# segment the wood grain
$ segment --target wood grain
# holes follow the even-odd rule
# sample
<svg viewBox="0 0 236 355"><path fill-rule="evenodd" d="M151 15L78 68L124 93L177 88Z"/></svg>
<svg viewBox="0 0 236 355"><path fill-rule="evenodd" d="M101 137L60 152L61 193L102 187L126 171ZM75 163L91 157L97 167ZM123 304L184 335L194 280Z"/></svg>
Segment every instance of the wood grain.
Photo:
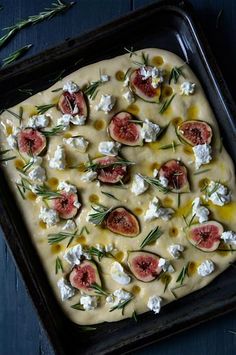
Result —
<svg viewBox="0 0 236 355"><path fill-rule="evenodd" d="M49 344L39 324L38 319L9 253L1 236L0 241L0 270L2 282L0 294L0 355L35 355L42 354L49 355L53 354ZM99 25L109 21L141 6L154 2L153 0L78 0L76 5L65 14L58 16L51 20L21 31L8 45L1 50L0 55L1 60L10 53L26 44L32 43L35 45L28 54L29 57L70 37L74 37ZM222 71L234 97L236 97L234 84L236 80L236 72L234 68L236 57L235 37L236 33L236 2L232 0L225 1L221 0L191 0L193 4ZM135 354L178 355L200 355L233 355L236 351L236 337L228 332L229 328L236 330L236 311L228 315L194 328L157 345L153 345L139 351ZM37 13L50 4L50 0L2 0L1 4L5 7L0 13L0 27L3 28L12 24L19 19ZM223 10L218 29L215 28L217 15L222 8Z"/></svg>

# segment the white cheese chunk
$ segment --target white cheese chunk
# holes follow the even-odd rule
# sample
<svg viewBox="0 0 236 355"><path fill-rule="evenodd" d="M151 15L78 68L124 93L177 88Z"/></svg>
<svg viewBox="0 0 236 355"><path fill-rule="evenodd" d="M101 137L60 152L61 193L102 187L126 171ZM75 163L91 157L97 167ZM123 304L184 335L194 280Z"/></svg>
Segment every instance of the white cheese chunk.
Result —
<svg viewBox="0 0 236 355"><path fill-rule="evenodd" d="M66 92L70 92L68 93L72 94L79 91L80 89L80 88L77 84L72 81L69 81L63 85L63 91Z"/></svg>
<svg viewBox="0 0 236 355"><path fill-rule="evenodd" d="M160 206L160 202L158 198L156 197L154 197L152 201L149 204L149 206L144 217L144 220L147 221L151 221L156 218L160 218L165 221L167 221L171 218L173 213L174 213L174 210L170 208L164 208Z"/></svg>
<svg viewBox="0 0 236 355"><path fill-rule="evenodd" d="M74 220L67 220L65 224L62 229L63 230L69 231L77 229L76 228L76 222L75 224Z"/></svg>
<svg viewBox="0 0 236 355"><path fill-rule="evenodd" d="M8 144L11 149L16 149L18 148L17 137L15 134L13 134L9 135L6 139Z"/></svg>
<svg viewBox="0 0 236 355"><path fill-rule="evenodd" d="M173 267L168 260L164 259L165 258L160 258L159 260L158 267L159 267L165 272L173 273L175 271Z"/></svg>
<svg viewBox="0 0 236 355"><path fill-rule="evenodd" d="M40 115L35 115L30 118L27 124L27 127L36 128L44 128L48 126L49 124L49 119L50 117L44 114Z"/></svg>
<svg viewBox="0 0 236 355"><path fill-rule="evenodd" d="M228 189L228 188L218 182L212 181L211 180L207 188L207 190L206 197L205 195L206 200L211 200L215 205L222 206L230 202L231 200L231 193Z"/></svg>
<svg viewBox="0 0 236 355"><path fill-rule="evenodd" d="M198 145L197 145L192 148L194 153L195 159L195 165L196 169L199 169L201 165L206 164L208 164L212 159L212 158L211 154L212 150L210 145L205 143L206 144Z"/></svg>
<svg viewBox="0 0 236 355"><path fill-rule="evenodd" d="M103 82L108 82L110 79L109 75L103 74L100 76L100 81Z"/></svg>
<svg viewBox="0 0 236 355"><path fill-rule="evenodd" d="M236 245L236 233L232 231L226 231L222 233L221 237L222 241L223 239L225 243L227 243L231 244Z"/></svg>
<svg viewBox="0 0 236 355"><path fill-rule="evenodd" d="M41 219L45 224L46 222L47 227L50 227L56 225L59 221L59 217L58 212L53 209L48 208L44 207L41 207L39 217L40 221Z"/></svg>
<svg viewBox="0 0 236 355"><path fill-rule="evenodd" d="M159 179L160 184L164 187L167 187L169 183L169 180L164 176L160 176Z"/></svg>
<svg viewBox="0 0 236 355"><path fill-rule="evenodd" d="M130 82L129 76L128 74L125 78L124 83L123 81L123 86L126 87L130 86L129 85L129 80Z"/></svg>
<svg viewBox="0 0 236 355"><path fill-rule="evenodd" d="M38 181L42 182L46 180L46 173L45 169L40 166L35 166L29 173L28 175L30 179L34 181Z"/></svg>
<svg viewBox="0 0 236 355"><path fill-rule="evenodd" d="M84 137L80 136L78 137L76 137L64 138L63 141L65 144L69 145L74 148L78 149L79 151L84 153L87 150L89 143Z"/></svg>
<svg viewBox="0 0 236 355"><path fill-rule="evenodd" d="M186 81L182 83L180 87L180 95L182 95L189 96L189 95L194 93L196 84L195 83L191 83L191 82Z"/></svg>
<svg viewBox="0 0 236 355"><path fill-rule="evenodd" d="M137 174L135 174L133 178L133 180L131 188L131 192L135 194L136 196L140 195L145 192L148 188L149 186L147 182L141 176Z"/></svg>
<svg viewBox="0 0 236 355"><path fill-rule="evenodd" d="M116 102L116 99L111 95L102 95L100 100L99 104L95 106L95 109L98 111L102 111L106 113L106 114L111 111L114 106Z"/></svg>
<svg viewBox="0 0 236 355"><path fill-rule="evenodd" d="M123 95L122 95L129 104L133 103L135 100L135 98L131 90L126 91Z"/></svg>
<svg viewBox="0 0 236 355"><path fill-rule="evenodd" d="M57 188L59 189L57 190L62 190L68 193L77 193L77 187L74 185L70 184L65 181L60 181L60 183L59 183Z"/></svg>
<svg viewBox="0 0 236 355"><path fill-rule="evenodd" d="M130 300L132 298L132 294L131 293L126 291L122 289L118 289L116 290L106 298L106 302L114 306L124 301Z"/></svg>
<svg viewBox="0 0 236 355"><path fill-rule="evenodd" d="M82 295L80 299L80 303L83 307L85 311L92 311L96 309L98 305L98 300L97 296L83 295Z"/></svg>
<svg viewBox="0 0 236 355"><path fill-rule="evenodd" d="M86 119L87 118L83 115L78 115L74 116L71 116L70 122L75 125L76 125L80 126L85 125Z"/></svg>
<svg viewBox="0 0 236 355"><path fill-rule="evenodd" d="M64 147L60 145L58 145L54 153L54 157L50 159L49 163L49 167L54 169L63 170L65 169L66 165L66 157Z"/></svg>
<svg viewBox="0 0 236 355"><path fill-rule="evenodd" d="M111 252L114 248L113 244L112 243L108 243L110 244L105 245L105 251L107 252Z"/></svg>
<svg viewBox="0 0 236 355"><path fill-rule="evenodd" d="M160 313L161 307L162 298L156 295L152 295L154 296L149 297L147 305L148 309L149 309L155 313L156 314Z"/></svg>
<svg viewBox="0 0 236 355"><path fill-rule="evenodd" d="M152 142L156 141L158 133L160 132L160 127L159 125L152 122L147 119L145 119L142 126L141 131L141 135L142 139L146 142Z"/></svg>
<svg viewBox="0 0 236 355"><path fill-rule="evenodd" d="M112 264L110 273L113 280L118 283L122 285L126 285L130 283L131 281L131 280L130 276L126 273L125 273L123 268L122 265L118 262L113 262Z"/></svg>
<svg viewBox="0 0 236 355"><path fill-rule="evenodd" d="M81 259L84 257L89 260L91 259L91 257L89 253L85 250L81 244L78 244L73 247L69 249L64 253L63 257L72 267L81 263Z"/></svg>
<svg viewBox="0 0 236 355"><path fill-rule="evenodd" d="M201 264L197 269L198 274L203 277L207 276L213 272L215 268L214 263L210 260L206 260L201 263Z"/></svg>
<svg viewBox="0 0 236 355"><path fill-rule="evenodd" d="M58 117L57 124L59 126L63 126L65 131L70 125L70 121L72 117L72 115L68 114L64 114L64 115L59 118Z"/></svg>
<svg viewBox="0 0 236 355"><path fill-rule="evenodd" d="M75 294L75 289L63 278L62 278L58 280L57 285L59 289L62 301L64 301L74 296Z"/></svg>
<svg viewBox="0 0 236 355"><path fill-rule="evenodd" d="M201 202L199 197L195 198L192 204L192 216L194 216L194 215L199 219L199 223L207 222L209 214L210 213L208 209L205 207L201 205Z"/></svg>
<svg viewBox="0 0 236 355"><path fill-rule="evenodd" d="M121 144L117 142L109 141L102 141L104 142L100 142L98 146L98 150L101 154L109 156L114 156L118 155Z"/></svg>
<svg viewBox="0 0 236 355"><path fill-rule="evenodd" d="M176 259L178 259L181 255L181 254L184 250L184 246L180 244L173 244L171 245L170 245L167 249L170 254Z"/></svg>
<svg viewBox="0 0 236 355"><path fill-rule="evenodd" d="M96 179L97 177L97 172L90 170L92 171L89 171L81 175L80 179L82 180L80 181L86 182L90 182Z"/></svg>

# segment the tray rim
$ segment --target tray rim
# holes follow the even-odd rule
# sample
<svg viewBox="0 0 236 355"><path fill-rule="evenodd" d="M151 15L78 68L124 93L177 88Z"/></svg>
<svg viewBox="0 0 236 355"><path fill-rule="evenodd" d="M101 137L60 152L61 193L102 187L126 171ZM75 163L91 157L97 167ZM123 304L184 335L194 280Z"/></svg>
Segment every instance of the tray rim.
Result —
<svg viewBox="0 0 236 355"><path fill-rule="evenodd" d="M8 76L19 75L23 72L34 68L39 58L48 57L47 61L42 63L44 66L49 61L53 58L53 52L61 49L64 54L68 53L68 48L64 46L67 43L76 42L75 49L79 44L88 45L90 41L94 40L105 33L110 32L115 28L122 26L127 22L135 21L139 17L148 16L144 14L153 9L159 8L159 10L171 11L179 13L187 21L196 40L197 46L200 51L202 59L207 66L207 71L211 75L220 94L219 97L224 99L224 106L229 118L233 115L236 117L236 106L221 72L200 25L194 14L192 5L185 0L160 0L150 5L142 7L135 11L131 11L115 20L109 22L90 31L87 31L81 35L63 42L29 58L12 65L0 71L1 76L0 83L8 78ZM39 305L34 297L34 293L41 293L34 281L30 276L27 280L28 276L23 269L29 269L29 266L19 245L12 248L9 243L8 238L6 235L9 231L8 227L1 224L5 241L18 271L19 271L25 287L38 316L38 318L56 354L65 354L60 345L61 343L58 338L58 334L53 331L49 327L41 313L44 306ZM236 304L230 304L228 308L217 314L206 314L205 318L185 327L179 331L177 330L161 337L161 339L149 340L149 337L142 338L145 342L144 346L137 345L137 348L134 341L132 350L136 349L166 338L201 323L226 313L236 308ZM118 348L114 347L113 350L103 353L116 353L117 350L124 350L126 353L132 351L129 349L126 351L124 346ZM4 209L2 201L0 201L0 208ZM18 249L19 254L17 256L15 248ZM47 320L51 320L49 315ZM4 213L7 214L6 210Z"/></svg>

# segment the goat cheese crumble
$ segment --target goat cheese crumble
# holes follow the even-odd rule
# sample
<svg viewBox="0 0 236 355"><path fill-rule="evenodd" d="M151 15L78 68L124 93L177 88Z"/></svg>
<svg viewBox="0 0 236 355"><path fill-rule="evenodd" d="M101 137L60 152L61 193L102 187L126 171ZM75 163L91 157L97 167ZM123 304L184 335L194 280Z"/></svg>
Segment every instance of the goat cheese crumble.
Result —
<svg viewBox="0 0 236 355"><path fill-rule="evenodd" d="M178 259L181 255L181 254L184 250L184 246L180 244L174 244L170 245L167 249L168 251L171 255L173 257L176 259Z"/></svg>
<svg viewBox="0 0 236 355"><path fill-rule="evenodd" d="M160 313L161 307L162 298L156 295L152 295L154 296L149 297L147 305L148 309L149 309L155 313L156 314Z"/></svg>
<svg viewBox="0 0 236 355"><path fill-rule="evenodd" d="M126 91L123 95L122 95L129 104L133 103L135 100L135 98L131 90Z"/></svg>
<svg viewBox="0 0 236 355"><path fill-rule="evenodd" d="M160 126L152 122L147 119L145 119L142 126L141 131L141 135L142 139L146 142L152 142L156 141L158 133L160 132Z"/></svg>
<svg viewBox="0 0 236 355"><path fill-rule="evenodd" d="M57 285L59 289L60 293L60 294L62 301L64 301L74 296L75 295L75 291L69 283L63 278L62 278L58 280Z"/></svg>
<svg viewBox="0 0 236 355"><path fill-rule="evenodd" d="M98 111L102 111L106 113L106 114L111 111L114 106L116 102L116 99L111 95L102 95L99 103L95 107L96 110Z"/></svg>
<svg viewBox="0 0 236 355"><path fill-rule="evenodd" d="M6 139L6 140L8 144L11 149L17 149L18 145L17 140L17 135L13 134L9 135Z"/></svg>
<svg viewBox="0 0 236 355"><path fill-rule="evenodd" d="M77 187L74 185L70 184L65 181L61 181L58 185L58 190L60 190L64 191L68 193L77 193Z"/></svg>
<svg viewBox="0 0 236 355"><path fill-rule="evenodd" d="M198 219L200 224L201 223L206 222L208 219L209 213L210 213L208 209L205 207L201 205L201 201L199 197L195 198L192 204L192 216L194 216L195 215Z"/></svg>
<svg viewBox="0 0 236 355"><path fill-rule="evenodd" d="M191 82L186 81L182 83L180 87L180 95L182 95L189 96L189 95L194 93L195 92L195 88L196 84L195 83L191 83Z"/></svg>
<svg viewBox="0 0 236 355"><path fill-rule="evenodd" d="M195 165L196 169L199 169L201 165L206 164L208 164L212 159L212 158L211 154L212 150L210 145L205 143L206 144L198 145L197 145L192 148L194 153L195 159Z"/></svg>
<svg viewBox="0 0 236 355"><path fill-rule="evenodd" d="M78 244L68 250L64 253L63 257L72 267L76 265L80 265L82 257L83 258L90 260L91 259L91 255L85 250L81 244Z"/></svg>
<svg viewBox="0 0 236 355"><path fill-rule="evenodd" d="M231 193L228 189L228 188L218 182L212 181L211 180L208 186L207 186L205 198L207 201L210 200L214 203L213 204L220 206L222 206L230 202L231 200Z"/></svg>
<svg viewBox="0 0 236 355"><path fill-rule="evenodd" d="M42 182L46 180L46 173L45 169L40 166L35 166L29 173L28 175L30 179L34 181L36 180Z"/></svg>
<svg viewBox="0 0 236 355"><path fill-rule="evenodd" d="M80 88L77 84L72 81L69 81L63 85L63 91L65 92L69 92L71 94L78 92L80 89Z"/></svg>
<svg viewBox="0 0 236 355"><path fill-rule="evenodd" d="M132 293L126 291L122 289L118 289L116 290L106 298L106 303L111 304L109 305L115 306L120 303L130 300L133 296Z"/></svg>
<svg viewBox="0 0 236 355"><path fill-rule="evenodd" d="M214 263L210 260L206 260L201 263L201 264L197 269L198 274L203 277L207 276L213 272L215 268Z"/></svg>
<svg viewBox="0 0 236 355"><path fill-rule="evenodd" d="M110 79L109 75L105 74L102 74L100 77L100 81L103 82L108 82Z"/></svg>
<svg viewBox="0 0 236 355"><path fill-rule="evenodd" d="M73 124L79 126L85 125L86 120L86 116L82 115L77 115L75 116L71 116L70 121Z"/></svg>
<svg viewBox="0 0 236 355"><path fill-rule="evenodd" d="M160 258L159 260L158 267L159 267L165 272L173 273L175 271L173 267L168 260L164 259L165 258Z"/></svg>
<svg viewBox="0 0 236 355"><path fill-rule="evenodd" d="M62 229L63 230L69 231L77 229L76 228L76 222L75 224L74 220L67 220L65 224Z"/></svg>
<svg viewBox="0 0 236 355"><path fill-rule="evenodd" d="M70 146L79 150L79 151L83 153L87 150L89 143L84 137L80 136L81 137L76 137L64 138L63 141L66 144Z"/></svg>
<svg viewBox="0 0 236 355"><path fill-rule="evenodd" d="M35 115L30 118L28 122L27 127L36 128L44 128L48 126L49 124L49 116L48 116L44 114L40 115Z"/></svg>
<svg viewBox="0 0 236 355"><path fill-rule="evenodd" d="M69 114L64 114L64 115L59 118L58 117L57 124L58 126L62 126L64 127L63 130L65 130L69 127L71 118L72 116Z"/></svg>
<svg viewBox="0 0 236 355"><path fill-rule="evenodd" d="M125 274L124 269L122 265L118 262L113 262L111 268L110 272L111 274L112 279L116 282L122 285L126 285L130 283L131 281L131 280L130 276L126 273Z"/></svg>
<svg viewBox="0 0 236 355"><path fill-rule="evenodd" d="M80 303L83 307L85 311L92 311L96 309L98 304L98 300L97 296L83 295L82 295L80 299Z"/></svg>
<svg viewBox="0 0 236 355"><path fill-rule="evenodd" d="M65 150L63 146L59 145L58 145L54 153L53 159L52 157L49 162L49 167L54 169L63 170L65 169L66 165L66 159Z"/></svg>
<svg viewBox="0 0 236 355"><path fill-rule="evenodd" d="M109 141L104 141L99 143L98 148L99 153L103 154L104 155L110 156L114 156L118 155L119 150L121 146L121 144L117 142Z"/></svg>
<svg viewBox="0 0 236 355"><path fill-rule="evenodd" d="M225 243L227 243L231 244L236 245L236 233L232 231L226 231L222 233L221 237L222 241L223 239Z"/></svg>
<svg viewBox="0 0 236 355"><path fill-rule="evenodd" d="M151 85L154 87L152 88L157 88L163 81L164 80L163 75L161 70L155 67L148 67L142 66L140 69L140 75L142 76L142 80L148 80L146 79L152 78Z"/></svg>
<svg viewBox="0 0 236 355"><path fill-rule="evenodd" d="M152 201L149 204L149 206L144 217L144 220L147 221L151 221L156 218L160 218L165 221L167 221L171 218L173 213L174 213L174 210L170 208L167 208L161 207L159 199L156 197L154 197Z"/></svg>
<svg viewBox="0 0 236 355"><path fill-rule="evenodd" d="M39 219L46 223L47 227L50 227L56 225L59 221L60 220L59 217L58 212L53 209L48 208L44 207L41 207L39 215Z"/></svg>
<svg viewBox="0 0 236 355"><path fill-rule="evenodd" d="M148 183L140 176L141 175L135 174L133 180L131 188L131 192L135 194L136 196L140 195L145 192L148 188L149 187Z"/></svg>
<svg viewBox="0 0 236 355"><path fill-rule="evenodd" d="M97 177L97 172L90 170L92 171L89 171L81 175L80 179L82 180L80 181L86 182L90 182L96 179Z"/></svg>

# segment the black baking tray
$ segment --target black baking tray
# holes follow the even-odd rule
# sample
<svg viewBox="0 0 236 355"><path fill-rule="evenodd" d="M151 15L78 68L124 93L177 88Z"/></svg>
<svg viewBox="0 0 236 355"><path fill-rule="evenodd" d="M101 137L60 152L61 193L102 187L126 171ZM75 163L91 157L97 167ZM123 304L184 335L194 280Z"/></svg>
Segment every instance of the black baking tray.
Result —
<svg viewBox="0 0 236 355"><path fill-rule="evenodd" d="M0 76L0 110L11 106L27 98L25 94L19 92L18 89L33 88L34 93L47 88L61 74L65 75L83 66L124 53L124 48L133 46L135 50L147 47L156 47L172 51L188 62L200 80L220 126L222 136L226 147L231 156L236 164L236 123L232 117L236 117L236 108L222 76L216 64L205 38L194 16L191 6L184 1L161 1L141 9L111 23L75 39L70 39L63 44L27 60L21 62L1 71ZM96 331L84 332L76 325L67 319L57 303L37 254L33 246L14 199L10 191L4 175L0 172L0 221L6 240L24 280L26 286L44 327L55 350L56 354L121 354L162 339L214 317L236 308L236 284L235 269L230 267L212 283L206 287L164 307L158 317L150 312L139 316L136 324L131 318L119 322L96 325Z"/></svg>

